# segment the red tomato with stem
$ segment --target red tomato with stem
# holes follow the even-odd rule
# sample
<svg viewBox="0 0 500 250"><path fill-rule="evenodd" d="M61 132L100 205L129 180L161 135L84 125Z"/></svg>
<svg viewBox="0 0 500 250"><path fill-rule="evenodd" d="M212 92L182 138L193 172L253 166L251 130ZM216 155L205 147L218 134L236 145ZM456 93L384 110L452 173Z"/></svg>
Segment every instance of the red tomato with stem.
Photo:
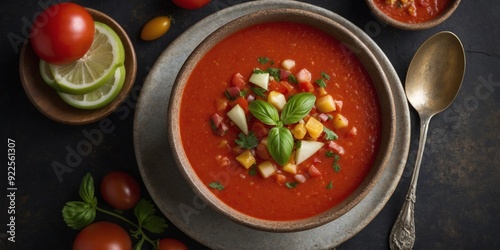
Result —
<svg viewBox="0 0 500 250"><path fill-rule="evenodd" d="M122 172L109 172L103 179L101 183L100 189L102 197L108 204L116 209L121 210L125 210L133 208L138 202L140 197L140 188L139 184L133 177L126 173Z"/></svg>
<svg viewBox="0 0 500 250"><path fill-rule="evenodd" d="M73 243L73 250L107 250L111 249L116 250L128 250L132 249L132 243L130 237L126 231L120 226L114 223L108 222L96 222L89 225L79 232Z"/></svg>
<svg viewBox="0 0 500 250"><path fill-rule="evenodd" d="M172 0L173 3L182 8L192 10L200 8L208 4L212 0Z"/></svg>
<svg viewBox="0 0 500 250"><path fill-rule="evenodd" d="M172 238L164 238L159 241L158 250L186 250L188 249L186 245L180 241Z"/></svg>
<svg viewBox="0 0 500 250"><path fill-rule="evenodd" d="M93 18L87 10L81 6L73 3L67 2L53 5L44 10L35 20L33 26L30 36L31 45L38 56L45 61L52 64L66 64L74 61L84 56L91 47L94 37L95 30Z"/></svg>

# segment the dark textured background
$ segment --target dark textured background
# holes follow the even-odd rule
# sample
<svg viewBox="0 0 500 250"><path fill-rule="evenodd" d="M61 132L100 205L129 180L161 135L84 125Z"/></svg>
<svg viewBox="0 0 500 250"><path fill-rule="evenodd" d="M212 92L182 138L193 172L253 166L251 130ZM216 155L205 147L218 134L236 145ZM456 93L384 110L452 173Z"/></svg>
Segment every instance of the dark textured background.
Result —
<svg viewBox="0 0 500 250"><path fill-rule="evenodd" d="M411 57L422 42L439 31L450 30L460 37L466 50L467 68L463 85L453 105L445 112L434 117L431 123L417 191L416 217L417 237L414 249L500 249L500 133L498 129L500 122L500 2L489 0L464 0L450 19L433 29L422 31L403 31L384 25L375 19L363 1L304 0L342 15L368 33L389 57L403 83ZM74 149L85 138L82 132L98 128L98 123L81 126L61 125L45 117L30 103L21 86L18 67L20 44L10 42L9 37L25 37L28 22L44 3L56 2L56 0L9 0L0 2L0 38L1 52L0 61L1 153L7 154L7 137L16 140L16 249L70 249L77 232L67 227L61 219L61 209L66 201L78 199L79 182L86 172L91 172L98 184L107 171L123 170L140 179L133 148L132 133L134 106L144 79L160 53L180 34L199 20L216 11L244 1L230 0L213 0L211 4L199 10L191 11L179 9L168 0L152 0L104 1L76 0L79 4L102 11L118 21L127 32L135 46L138 62L136 88L119 112L109 116L115 128L112 133L104 134L103 141L69 173L64 174L60 183L50 165L55 162L65 162L68 146ZM389 232L402 204L409 184L417 147L418 119L416 112L411 109L412 133L410 153L407 165L396 191L383 210L365 229L337 248L342 249L387 249ZM172 15L176 21L166 35L154 42L144 42L139 39L140 28L149 20L160 15ZM14 249L14 244L7 244L6 231L8 201L5 192L7 185L7 161L4 157L0 170L0 249ZM161 237L177 237L194 249L204 248L171 225ZM143 186L143 196L149 197Z"/></svg>

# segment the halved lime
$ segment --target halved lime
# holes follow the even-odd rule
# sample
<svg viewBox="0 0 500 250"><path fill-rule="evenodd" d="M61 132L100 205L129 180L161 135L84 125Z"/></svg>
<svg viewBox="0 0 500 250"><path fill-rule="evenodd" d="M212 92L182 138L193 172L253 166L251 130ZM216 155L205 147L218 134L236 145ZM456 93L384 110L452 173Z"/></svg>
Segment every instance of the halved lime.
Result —
<svg viewBox="0 0 500 250"><path fill-rule="evenodd" d="M104 85L113 75L117 67L123 65L125 54L123 45L119 37L110 27L103 23L95 22L95 32L93 44L87 53L80 59L72 63L64 65L54 65L50 64L50 69L54 77L55 82L60 86L62 91L66 93L80 95L93 91Z"/></svg>
<svg viewBox="0 0 500 250"><path fill-rule="evenodd" d="M62 91L62 90L55 81L53 76L50 70L49 63L47 63L43 60L40 60L39 64L39 68L41 76L45 83L47 83L49 86L58 91Z"/></svg>
<svg viewBox="0 0 500 250"><path fill-rule="evenodd" d="M59 92L58 93L63 100L70 105L82 109L97 109L105 106L113 101L121 90L123 86L126 76L125 66L119 66L115 71L111 78L102 86L95 90L86 94L80 95L75 95Z"/></svg>

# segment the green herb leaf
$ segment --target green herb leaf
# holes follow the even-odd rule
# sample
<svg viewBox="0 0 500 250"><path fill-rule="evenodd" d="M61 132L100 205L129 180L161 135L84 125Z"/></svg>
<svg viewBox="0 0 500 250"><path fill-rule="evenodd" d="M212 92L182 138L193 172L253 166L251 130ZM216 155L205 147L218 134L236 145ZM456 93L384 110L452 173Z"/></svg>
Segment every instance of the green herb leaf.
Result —
<svg viewBox="0 0 500 250"><path fill-rule="evenodd" d="M257 59L260 64L264 64L263 65L268 63L268 62L272 65L274 64L274 60L273 62L270 58L266 57L260 57Z"/></svg>
<svg viewBox="0 0 500 250"><path fill-rule="evenodd" d="M333 131L329 129L325 126L324 127L324 131L326 135L326 140L337 140L338 138L337 134L333 132Z"/></svg>
<svg viewBox="0 0 500 250"><path fill-rule="evenodd" d="M326 86L326 81L325 83L324 79L319 79L314 82L316 83L320 86L319 87L325 88Z"/></svg>
<svg viewBox="0 0 500 250"><path fill-rule="evenodd" d="M330 76L323 71L321 73L322 78L326 80L330 80Z"/></svg>
<svg viewBox="0 0 500 250"><path fill-rule="evenodd" d="M241 147L246 149L250 149L254 148L258 146L259 142L257 138L253 132L251 132L247 135L243 134L244 133L239 133L238 136L240 138L235 139L236 144L237 144Z"/></svg>
<svg viewBox="0 0 500 250"><path fill-rule="evenodd" d="M257 96L265 98L266 96L264 94L267 90L264 89L260 87L255 87L251 88L252 90Z"/></svg>
<svg viewBox="0 0 500 250"><path fill-rule="evenodd" d="M278 112L275 107L268 103L264 101L260 100L254 100L256 101L250 102L249 107L250 112L258 119L264 123L268 125L276 125L279 120L279 116Z"/></svg>
<svg viewBox="0 0 500 250"><path fill-rule="evenodd" d="M74 229L79 230L92 223L96 216L96 210L95 206L82 201L71 201L66 203L62 210L63 219L68 226Z"/></svg>
<svg viewBox="0 0 500 250"><path fill-rule="evenodd" d="M267 71L270 75L271 76L273 77L275 81L279 82L281 79L280 80L281 74L281 69L277 68L268 68Z"/></svg>
<svg viewBox="0 0 500 250"><path fill-rule="evenodd" d="M316 98L314 94L306 92L302 92L292 97L285 105L282 111L281 116L281 121L286 125L296 123L305 117L310 111L314 105Z"/></svg>
<svg viewBox="0 0 500 250"><path fill-rule="evenodd" d="M330 150L328 151L324 154L328 157L334 157L334 155L333 151Z"/></svg>
<svg viewBox="0 0 500 250"><path fill-rule="evenodd" d="M251 176L255 176L257 173L257 168L255 163L254 165L252 165L249 169L248 175L249 174Z"/></svg>
<svg viewBox="0 0 500 250"><path fill-rule="evenodd" d="M332 189L333 187L333 181L330 181L326 187L326 189Z"/></svg>
<svg viewBox="0 0 500 250"><path fill-rule="evenodd" d="M267 145L269 152L275 161L281 166L285 165L288 161L291 155L293 149L294 143L293 137L289 129L282 127L274 127L269 131L268 138L268 145Z"/></svg>
<svg viewBox="0 0 500 250"><path fill-rule="evenodd" d="M292 74L288 76L288 81L293 84L298 84L298 82L297 78L293 75Z"/></svg>
<svg viewBox="0 0 500 250"><path fill-rule="evenodd" d="M209 187L216 189L220 191L221 191L225 188L224 187L220 182L211 182L210 184L209 182Z"/></svg>
<svg viewBox="0 0 500 250"><path fill-rule="evenodd" d="M340 161L340 156L338 155L334 155L334 163L338 163L339 159Z"/></svg>
<svg viewBox="0 0 500 250"><path fill-rule="evenodd" d="M297 140L295 144L295 148L297 149L301 148L302 144L302 140Z"/></svg>
<svg viewBox="0 0 500 250"><path fill-rule="evenodd" d="M134 214L138 220L138 224L152 233L162 233L167 228L167 224L164 218L155 215L155 210L154 205L149 201L142 199L137 203L134 209Z"/></svg>
<svg viewBox="0 0 500 250"><path fill-rule="evenodd" d="M340 172L341 169L339 164L338 163L334 163L333 166L332 166L335 172Z"/></svg>
<svg viewBox="0 0 500 250"><path fill-rule="evenodd" d="M295 188L298 184L298 182L287 182L286 181L285 186L290 189Z"/></svg>
<svg viewBox="0 0 500 250"><path fill-rule="evenodd" d="M95 205L97 204L97 199L94 194L95 192L94 182L93 178L90 173L87 173L82 180L79 190L79 194L83 201L90 204Z"/></svg>

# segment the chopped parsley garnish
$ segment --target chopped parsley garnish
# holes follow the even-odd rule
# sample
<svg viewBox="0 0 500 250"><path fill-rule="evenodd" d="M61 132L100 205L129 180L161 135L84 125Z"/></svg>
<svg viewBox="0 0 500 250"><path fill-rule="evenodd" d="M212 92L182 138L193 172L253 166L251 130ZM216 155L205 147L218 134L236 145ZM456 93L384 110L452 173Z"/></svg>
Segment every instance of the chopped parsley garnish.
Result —
<svg viewBox="0 0 500 250"><path fill-rule="evenodd" d="M254 95L256 95L260 97L264 98L267 96L264 94L267 90L260 87L254 87L250 89L256 94Z"/></svg>
<svg viewBox="0 0 500 250"><path fill-rule="evenodd" d="M334 157L334 155L333 151L330 150L328 151L324 154L328 157Z"/></svg>
<svg viewBox="0 0 500 250"><path fill-rule="evenodd" d="M251 176L255 176L257 173L257 168L255 163L254 165L252 165L249 169L248 174Z"/></svg>
<svg viewBox="0 0 500 250"><path fill-rule="evenodd" d="M244 133L239 133L238 136L240 138L235 139L235 142L241 147L246 149L250 149L254 148L258 146L259 142L257 138L253 132L251 132L247 135L243 134Z"/></svg>
<svg viewBox="0 0 500 250"><path fill-rule="evenodd" d="M220 182L211 182L210 184L209 182L209 187L216 189L220 191L221 191L225 188L224 187Z"/></svg>
<svg viewBox="0 0 500 250"><path fill-rule="evenodd" d="M298 184L298 182L287 182L286 181L285 186L290 189L295 188Z"/></svg>
<svg viewBox="0 0 500 250"><path fill-rule="evenodd" d="M324 127L324 131L326 135L326 140L337 140L338 138L337 134L336 134L331 130L326 127Z"/></svg>
<svg viewBox="0 0 500 250"><path fill-rule="evenodd" d="M333 181L331 181L327 184L326 189L332 189L333 187Z"/></svg>
<svg viewBox="0 0 500 250"><path fill-rule="evenodd" d="M267 71L270 75L271 76L273 77L275 81L279 82L280 81L281 73L279 68L268 68Z"/></svg>
<svg viewBox="0 0 500 250"><path fill-rule="evenodd" d="M302 142L302 140L297 140L295 144L296 149L297 149L301 148Z"/></svg>
<svg viewBox="0 0 500 250"><path fill-rule="evenodd" d="M267 57L260 57L257 59L259 63L264 65L265 64L270 63L272 66L274 63L274 61Z"/></svg>
<svg viewBox="0 0 500 250"><path fill-rule="evenodd" d="M289 75L288 77L288 81L293 84L298 84L298 82L297 78L293 75Z"/></svg>
<svg viewBox="0 0 500 250"><path fill-rule="evenodd" d="M326 86L326 81L325 83L324 79L319 79L315 81L320 87L325 88Z"/></svg>
<svg viewBox="0 0 500 250"><path fill-rule="evenodd" d="M339 164L338 163L334 163L333 166L332 166L335 172L340 172L341 169Z"/></svg>
<svg viewBox="0 0 500 250"><path fill-rule="evenodd" d="M326 80L330 80L330 76L324 72L322 70L321 74L322 78Z"/></svg>

